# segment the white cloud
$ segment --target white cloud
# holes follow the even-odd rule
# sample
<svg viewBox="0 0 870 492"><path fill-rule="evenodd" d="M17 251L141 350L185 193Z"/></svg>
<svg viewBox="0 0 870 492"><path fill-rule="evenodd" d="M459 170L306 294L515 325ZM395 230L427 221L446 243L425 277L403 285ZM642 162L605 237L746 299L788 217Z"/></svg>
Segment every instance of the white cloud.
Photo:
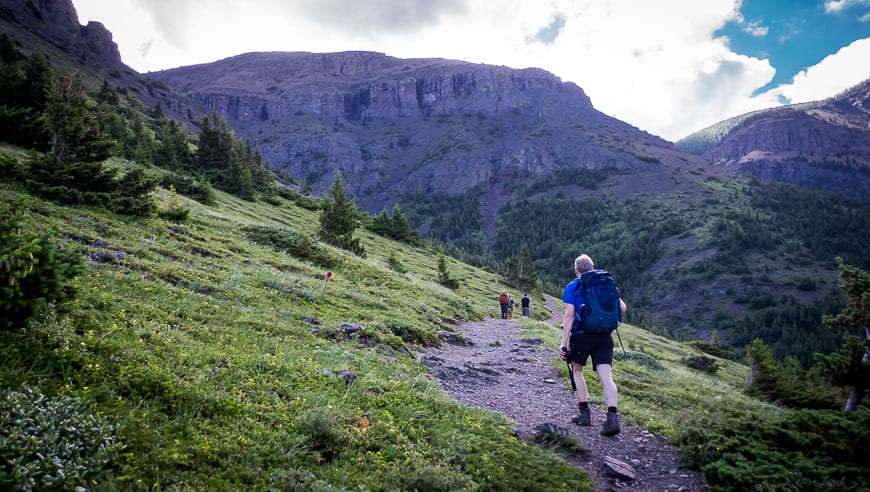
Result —
<svg viewBox="0 0 870 492"><path fill-rule="evenodd" d="M754 21L747 24L743 29L747 33L754 37L762 37L766 36L769 30L768 26L763 26L761 21Z"/></svg>
<svg viewBox="0 0 870 492"><path fill-rule="evenodd" d="M797 103L825 99L870 78L870 66L867 62L870 58L870 37L854 42L822 60L819 64L802 71L795 76L791 84L780 86L768 92L772 96L782 96L792 103Z"/></svg>
<svg viewBox="0 0 870 492"><path fill-rule="evenodd" d="M866 6L870 5L870 0L826 0L824 4L825 12L828 13L838 13L855 6Z"/></svg>

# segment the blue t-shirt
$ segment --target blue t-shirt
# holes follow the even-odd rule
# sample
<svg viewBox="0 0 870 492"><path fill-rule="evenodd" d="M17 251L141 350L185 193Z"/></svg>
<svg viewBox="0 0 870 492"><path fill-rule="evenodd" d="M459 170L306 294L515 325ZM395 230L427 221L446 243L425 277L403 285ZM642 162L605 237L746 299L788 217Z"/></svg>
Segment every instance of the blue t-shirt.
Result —
<svg viewBox="0 0 870 492"><path fill-rule="evenodd" d="M580 321L580 309L577 309L577 306L581 306L586 303L583 297L583 292L577 288L577 284L581 279L576 278L566 286L563 295L563 301L567 304L572 304L575 306L574 321Z"/></svg>

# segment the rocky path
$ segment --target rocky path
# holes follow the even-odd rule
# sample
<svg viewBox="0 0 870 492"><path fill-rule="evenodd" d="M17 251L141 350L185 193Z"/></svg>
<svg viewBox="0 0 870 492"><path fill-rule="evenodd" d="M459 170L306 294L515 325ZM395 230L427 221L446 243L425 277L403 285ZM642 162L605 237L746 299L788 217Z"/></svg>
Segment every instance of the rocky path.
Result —
<svg viewBox="0 0 870 492"><path fill-rule="evenodd" d="M499 412L514 422L517 435L533 435L540 424L553 424L580 438L587 453L569 456L565 459L586 471L592 478L597 491L631 490L636 491L709 491L699 472L681 468L677 463L678 449L666 439L623 421L622 432L613 438L599 435L606 408L592 404L593 427L581 427L571 423L571 417L576 414L576 401L569 384L552 365L557 348L545 347L539 339L521 339L515 321L487 319L482 321L465 323L459 326L465 341L442 344L442 348L431 348L422 360L450 395L460 403Z"/></svg>

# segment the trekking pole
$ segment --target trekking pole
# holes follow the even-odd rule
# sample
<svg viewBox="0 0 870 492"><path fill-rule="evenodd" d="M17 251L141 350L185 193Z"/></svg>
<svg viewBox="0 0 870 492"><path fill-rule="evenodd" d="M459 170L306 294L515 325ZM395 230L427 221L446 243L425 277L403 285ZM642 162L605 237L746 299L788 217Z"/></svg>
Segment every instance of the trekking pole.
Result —
<svg viewBox="0 0 870 492"><path fill-rule="evenodd" d="M624 356L627 356L627 354L624 348L618 328L615 330L617 335L620 346L622 349Z"/></svg>
<svg viewBox="0 0 870 492"><path fill-rule="evenodd" d="M573 374L573 370L571 364L571 362L566 360L566 363L568 367L569 376L573 392L576 392L577 389L575 380Z"/></svg>
<svg viewBox="0 0 870 492"><path fill-rule="evenodd" d="M572 391L576 392L576 383L573 374L573 369L570 361L567 357L565 360L568 368L569 378L571 383L572 389ZM568 352L563 352L561 353L567 356Z"/></svg>

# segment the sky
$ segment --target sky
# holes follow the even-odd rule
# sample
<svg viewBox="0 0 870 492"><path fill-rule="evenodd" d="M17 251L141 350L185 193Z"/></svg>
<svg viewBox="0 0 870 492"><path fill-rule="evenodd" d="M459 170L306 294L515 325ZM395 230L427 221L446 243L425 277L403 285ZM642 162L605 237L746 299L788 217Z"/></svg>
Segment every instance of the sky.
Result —
<svg viewBox="0 0 870 492"><path fill-rule="evenodd" d="M719 121L754 110L827 98L870 78L870 0L318 0L73 0L81 24L98 20L111 32L125 63L141 73L214 61L252 51L306 51L311 52L374 51L401 58L444 58L516 68L539 67L582 87L597 110L673 142Z"/></svg>

